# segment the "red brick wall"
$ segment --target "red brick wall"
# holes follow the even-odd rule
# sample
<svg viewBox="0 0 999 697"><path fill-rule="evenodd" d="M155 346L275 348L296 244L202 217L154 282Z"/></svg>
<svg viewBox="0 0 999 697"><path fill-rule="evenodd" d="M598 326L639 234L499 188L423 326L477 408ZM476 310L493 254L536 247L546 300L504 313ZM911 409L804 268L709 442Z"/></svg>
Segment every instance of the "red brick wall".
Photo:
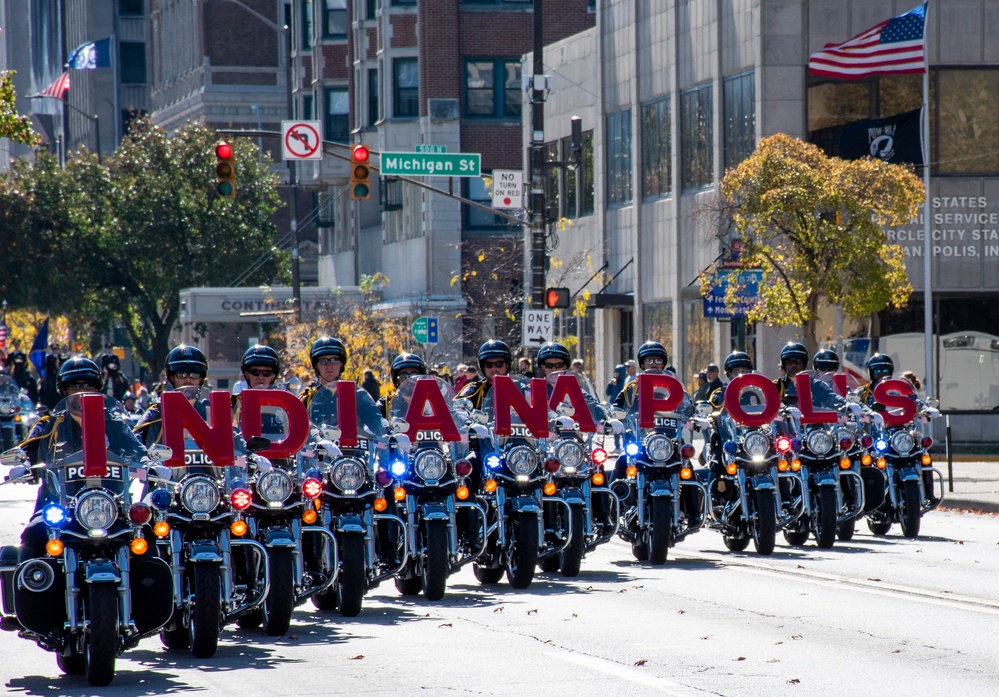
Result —
<svg viewBox="0 0 999 697"><path fill-rule="evenodd" d="M416 32L417 18L417 14L404 14L400 15L392 15L391 20L392 31L391 46L393 48L413 47L417 45L417 37Z"/></svg>
<svg viewBox="0 0 999 697"><path fill-rule="evenodd" d="M278 36L276 31L234 3L205 3L203 11L204 17L205 49L211 64L217 66L278 66ZM245 0L245 4L277 24L277 4L269 0Z"/></svg>
<svg viewBox="0 0 999 697"><path fill-rule="evenodd" d="M323 74L324 79L347 79L352 72L348 64L347 58L348 54L348 48L346 44L326 44L322 46Z"/></svg>

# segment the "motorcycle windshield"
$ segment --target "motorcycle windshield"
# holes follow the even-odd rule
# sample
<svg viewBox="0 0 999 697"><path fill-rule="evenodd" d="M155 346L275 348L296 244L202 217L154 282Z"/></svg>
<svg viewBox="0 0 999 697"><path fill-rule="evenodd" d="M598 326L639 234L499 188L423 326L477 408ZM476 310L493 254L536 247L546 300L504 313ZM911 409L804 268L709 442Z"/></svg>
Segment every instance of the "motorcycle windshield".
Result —
<svg viewBox="0 0 999 697"><path fill-rule="evenodd" d="M629 414L626 421L627 430L634 433L639 433L643 435L655 433L665 434L674 439L678 437L683 423L687 415L692 412L693 407L688 397L685 394L683 402L677 411L664 411L658 410L654 412L654 426L650 428L640 428L639 424L640 416L637 411ZM668 398L669 394L665 387L656 386L653 391L655 399L664 400ZM652 374L662 374L666 371L659 369L646 369L643 373Z"/></svg>
<svg viewBox="0 0 999 697"><path fill-rule="evenodd" d="M0 399L16 399L20 393L20 389L15 379L8 375L0 374Z"/></svg>
<svg viewBox="0 0 999 697"><path fill-rule="evenodd" d="M185 429L184 452L185 466L174 468L173 480L177 481L190 474L205 474L214 478L221 478L227 474L235 474L234 470L239 468L220 466L216 465L202 448L191 436L189 432ZM183 386L176 391L182 393L198 414L208 423L212 423L211 418L210 390L206 387L192 386ZM244 459L247 453L245 440L234 429L234 455L238 461ZM224 418L231 418L231 413L227 411Z"/></svg>
<svg viewBox="0 0 999 697"><path fill-rule="evenodd" d="M338 406L335 388L328 386L321 386L316 391L312 398L309 410L310 423L321 429L326 428L338 428ZM358 424L358 440L372 440L378 438L359 417Z"/></svg>
<svg viewBox="0 0 999 697"><path fill-rule="evenodd" d="M527 427L517 412L511 408L510 412L511 436L495 436L497 447L502 448L515 443L525 443L537 447L539 441ZM526 398L530 399L530 384L529 379L522 376L510 376L519 390ZM485 401L484 408L489 417L489 428L495 435L495 424L494 401L491 395Z"/></svg>
<svg viewBox="0 0 999 697"><path fill-rule="evenodd" d="M455 394L453 387L446 381L436 376L422 375L413 375L402 381L393 396L389 411L389 417L410 420L415 416L409 413L409 409L416 386L419 381L434 381L443 399L448 415L452 416L452 405ZM456 458L464 457L468 452L467 441L450 443L443 440L441 432L437 430L421 430L416 433L416 441L414 445L421 448L426 447L435 447L450 454ZM424 404L423 416L433 416L433 411L429 401Z"/></svg>
<svg viewBox="0 0 999 697"><path fill-rule="evenodd" d="M84 472L81 394L77 393L65 398L57 404L52 413L53 428L41 441L38 453L39 463L45 463L46 469L55 475L65 496L72 497L80 490L88 486L101 486L119 494L125 491L128 481L128 463L135 464L146 453L143 445L132 432L125 411L120 403L112 397L104 395L104 422L107 456L107 474L103 477L85 477Z"/></svg>

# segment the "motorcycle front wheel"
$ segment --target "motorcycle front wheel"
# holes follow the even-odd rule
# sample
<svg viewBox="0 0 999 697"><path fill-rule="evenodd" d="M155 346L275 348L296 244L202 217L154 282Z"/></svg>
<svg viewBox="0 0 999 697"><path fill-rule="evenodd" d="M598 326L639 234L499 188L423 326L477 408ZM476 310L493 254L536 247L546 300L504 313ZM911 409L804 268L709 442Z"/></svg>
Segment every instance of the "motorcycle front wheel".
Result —
<svg viewBox="0 0 999 697"><path fill-rule="evenodd" d="M84 672L89 683L95 686L105 686L111 683L114 677L118 635L117 588L110 583L94 583L89 590L89 605L86 610L89 623L84 649Z"/></svg>
<svg viewBox="0 0 999 697"><path fill-rule="evenodd" d="M584 513L581 505L570 506L569 527L571 534L568 546L557 555L562 576L567 578L578 576L584 551Z"/></svg>
<svg viewBox="0 0 999 697"><path fill-rule="evenodd" d="M295 602L294 579L294 562L292 550L288 548L274 548L268 551L268 560L270 580L270 588L265 602L266 608L266 615L265 632L270 636L281 636L288 631Z"/></svg>
<svg viewBox="0 0 999 697"><path fill-rule="evenodd" d="M476 579L483 585L494 585L499 583L504 574L504 568L490 568L479 565L473 562L473 573Z"/></svg>
<svg viewBox="0 0 999 697"><path fill-rule="evenodd" d="M818 510L815 515L815 534L817 546L823 549L833 548L836 536L836 520L838 514L835 489L830 486L819 487Z"/></svg>
<svg viewBox="0 0 999 697"><path fill-rule="evenodd" d="M220 617L220 567L213 563L193 563L194 604L190 615L189 638L192 654L199 658L208 658L216 654L221 626Z"/></svg>
<svg viewBox="0 0 999 697"><path fill-rule="evenodd" d="M341 544L341 566L339 578L336 584L337 592L337 603L340 614L345 617L353 617L358 615L361 610L366 583L366 572L364 542L363 535L356 533L344 535Z"/></svg>
<svg viewBox="0 0 999 697"><path fill-rule="evenodd" d="M838 539L841 541L851 541L855 533L856 519L852 518L839 524L837 531Z"/></svg>
<svg viewBox="0 0 999 697"><path fill-rule="evenodd" d="M649 562L654 565L662 565L667 561L669 548L673 545L672 512L673 502L671 497L656 496L652 498L652 527L649 548Z"/></svg>
<svg viewBox="0 0 999 697"><path fill-rule="evenodd" d="M429 600L439 600L444 597L450 569L449 555L448 551L449 545L447 523L443 520L431 520L426 523L424 540L425 550L421 578L422 589L425 597Z"/></svg>
<svg viewBox="0 0 999 697"><path fill-rule="evenodd" d="M904 482L903 492L902 513L900 522L904 537L912 539L917 538L920 530L921 512L921 499L919 482L914 480L908 480Z"/></svg>
<svg viewBox="0 0 999 697"><path fill-rule="evenodd" d="M756 502L756 515L753 527L753 540L757 553L764 556L769 555L773 552L776 538L776 509L773 489L760 489L755 492Z"/></svg>
<svg viewBox="0 0 999 697"><path fill-rule="evenodd" d="M892 522L890 519L886 520L879 516L877 519L872 518L868 518L868 527L873 534L877 536L884 536L889 532L892 526Z"/></svg>
<svg viewBox="0 0 999 697"><path fill-rule="evenodd" d="M507 580L513 588L524 589L529 587L533 579L539 548L539 536L537 516L532 513L521 513L511 517L512 534L514 542L506 572Z"/></svg>

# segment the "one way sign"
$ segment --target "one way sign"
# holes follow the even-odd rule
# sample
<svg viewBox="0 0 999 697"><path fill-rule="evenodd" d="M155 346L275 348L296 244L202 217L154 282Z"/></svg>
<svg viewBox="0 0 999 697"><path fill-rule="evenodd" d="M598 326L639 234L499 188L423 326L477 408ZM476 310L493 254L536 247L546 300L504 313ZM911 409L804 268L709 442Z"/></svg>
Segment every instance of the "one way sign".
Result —
<svg viewBox="0 0 999 697"><path fill-rule="evenodd" d="M553 318L554 314L552 310L529 310L525 310L523 326L523 345L528 346L540 346L553 339Z"/></svg>

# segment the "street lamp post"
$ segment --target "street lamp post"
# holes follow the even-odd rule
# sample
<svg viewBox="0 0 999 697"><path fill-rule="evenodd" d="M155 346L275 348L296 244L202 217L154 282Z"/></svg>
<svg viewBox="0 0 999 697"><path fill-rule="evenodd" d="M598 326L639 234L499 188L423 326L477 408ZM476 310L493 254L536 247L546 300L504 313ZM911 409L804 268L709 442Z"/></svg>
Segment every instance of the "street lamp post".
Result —
<svg viewBox="0 0 999 697"><path fill-rule="evenodd" d="M41 98L50 99L54 99L60 102L63 106L71 109L75 112L88 119L94 124L96 143L96 151L100 165L102 162L102 157L100 135L99 115L91 115L74 106L64 99L48 95L34 95L26 98L30 99L36 99Z"/></svg>

